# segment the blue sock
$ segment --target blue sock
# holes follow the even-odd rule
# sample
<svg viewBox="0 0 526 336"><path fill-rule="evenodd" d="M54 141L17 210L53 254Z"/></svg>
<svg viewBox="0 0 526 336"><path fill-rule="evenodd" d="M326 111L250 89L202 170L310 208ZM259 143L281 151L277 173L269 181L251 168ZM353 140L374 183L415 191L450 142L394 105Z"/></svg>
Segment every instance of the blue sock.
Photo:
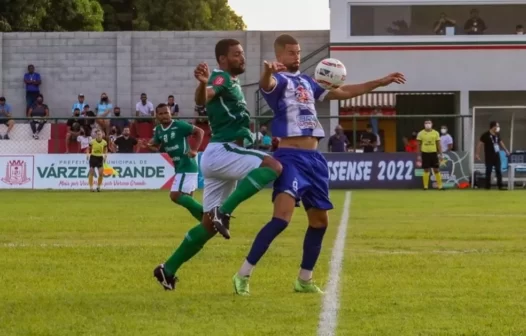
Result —
<svg viewBox="0 0 526 336"><path fill-rule="evenodd" d="M274 239L287 227L288 223L287 221L277 218L273 217L270 222L265 225L259 232L256 237L253 243L250 251L246 259L251 265L256 265L257 263L266 252Z"/></svg>
<svg viewBox="0 0 526 336"><path fill-rule="evenodd" d="M314 228L309 226L306 232L304 240L303 251L303 256L301 266L302 269L311 271L313 270L321 251L322 244L323 238L327 228Z"/></svg>

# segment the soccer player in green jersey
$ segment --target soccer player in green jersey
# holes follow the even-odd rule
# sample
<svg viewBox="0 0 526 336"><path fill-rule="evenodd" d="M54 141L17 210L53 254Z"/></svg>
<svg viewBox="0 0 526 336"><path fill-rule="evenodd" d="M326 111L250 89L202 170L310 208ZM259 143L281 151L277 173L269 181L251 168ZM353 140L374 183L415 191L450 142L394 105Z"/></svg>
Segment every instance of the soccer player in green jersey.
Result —
<svg viewBox="0 0 526 336"><path fill-rule="evenodd" d="M198 166L195 158L197 154L197 150L201 144L204 136L203 130L186 122L177 120L172 120L168 104L159 104L156 109L156 114L159 124L154 129L154 134L147 146L152 150L157 152L162 145L165 152L170 156L173 161L175 169L175 177L171 189L170 198L173 202L182 206L188 210L199 222L203 214L203 207L192 197L193 193L197 188L198 178ZM197 138L193 148L190 147L188 137L193 135Z"/></svg>
<svg viewBox="0 0 526 336"><path fill-rule="evenodd" d="M212 136L209 144L202 155L200 165L205 181L203 200L204 211L211 215L203 223L208 227L211 223L211 228L217 231L227 239L230 238L229 225L231 214L238 205L248 199L277 178L281 172L281 164L267 153L242 147L245 139L253 141L250 129L250 116L238 76L245 72L245 58L243 49L239 41L232 39L223 39L216 44L215 54L219 67L210 74L208 67L205 63L201 63L195 70L194 74L199 83L195 96L196 105L206 105Z"/></svg>

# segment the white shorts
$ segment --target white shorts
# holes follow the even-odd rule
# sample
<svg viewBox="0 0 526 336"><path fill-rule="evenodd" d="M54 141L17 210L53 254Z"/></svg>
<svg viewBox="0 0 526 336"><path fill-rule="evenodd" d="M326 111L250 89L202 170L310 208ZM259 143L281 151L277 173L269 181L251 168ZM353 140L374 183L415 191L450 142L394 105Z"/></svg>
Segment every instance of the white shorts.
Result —
<svg viewBox="0 0 526 336"><path fill-rule="evenodd" d="M260 151L244 148L231 143L209 143L201 157L200 164L201 169L204 179L204 184L203 207L205 212L212 210L215 207L220 206L233 191L238 181L246 177L249 172L259 167L264 159L268 154Z"/></svg>
<svg viewBox="0 0 526 336"><path fill-rule="evenodd" d="M198 173L176 173L171 189L171 192L180 192L190 194L196 190L198 185Z"/></svg>

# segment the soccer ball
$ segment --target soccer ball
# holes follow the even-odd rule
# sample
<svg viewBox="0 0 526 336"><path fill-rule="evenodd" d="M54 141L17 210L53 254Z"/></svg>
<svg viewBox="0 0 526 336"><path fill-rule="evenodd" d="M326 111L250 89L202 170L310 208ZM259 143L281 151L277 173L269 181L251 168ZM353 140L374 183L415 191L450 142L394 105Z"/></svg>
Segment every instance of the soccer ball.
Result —
<svg viewBox="0 0 526 336"><path fill-rule="evenodd" d="M315 70L314 77L320 86L327 90L334 89L340 87L344 83L346 76L346 69L344 65L338 59L329 58L321 61L317 66Z"/></svg>

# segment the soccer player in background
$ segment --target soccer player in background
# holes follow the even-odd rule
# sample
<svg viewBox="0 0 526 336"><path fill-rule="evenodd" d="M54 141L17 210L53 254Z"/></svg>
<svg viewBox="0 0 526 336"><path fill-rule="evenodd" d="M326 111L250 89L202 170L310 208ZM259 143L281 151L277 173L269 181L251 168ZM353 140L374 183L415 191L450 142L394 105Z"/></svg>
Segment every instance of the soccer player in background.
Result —
<svg viewBox="0 0 526 336"><path fill-rule="evenodd" d="M107 156L108 148L107 142L103 139L103 135L101 130L97 130L95 133L95 139L91 140L87 153L87 159L89 162L89 168L90 166L88 177L90 191L94 192L93 186L95 169L97 169L98 178L96 191L99 192L102 185L104 176L103 171L103 167Z"/></svg>
<svg viewBox="0 0 526 336"><path fill-rule="evenodd" d="M195 219L201 221L203 213L203 206L193 198L193 192L197 189L198 179L198 166L195 158L204 136L203 130L184 121L176 120L172 120L170 108L167 104L159 104L156 108L156 115L159 125L155 126L153 137L147 145L148 148L153 151L159 151L160 146L163 146L164 150L171 158L174 164L175 172L175 178L171 188L170 198L173 202L182 206L188 210ZM190 147L189 136L196 136L196 142Z"/></svg>
<svg viewBox="0 0 526 336"><path fill-rule="evenodd" d="M442 177L439 169L442 152L440 140L440 135L437 131L433 129L432 122L430 119L424 121L424 129L419 132L417 136L419 159L422 163L422 168L424 169L423 178L423 189L428 191L430 175L430 169L433 170L437 184L438 190L443 190Z"/></svg>
<svg viewBox="0 0 526 336"><path fill-rule="evenodd" d="M202 63L197 66L194 74L199 83L195 93L195 101L197 105L206 105L212 137L201 158L200 164L205 180L203 200L204 214L200 223L189 231L179 247L164 265L159 265L154 272L155 277L166 290L173 290L178 280L176 274L181 266L195 256L212 237L219 231L225 238L229 237L229 216L240 203L253 195L275 179L281 173L281 166L275 159L260 151L243 149L242 144L244 139L251 139L249 112L237 76L245 72L245 61L243 49L237 40L225 39L218 42L215 47L215 54L219 67L211 76L206 64ZM237 188L236 183L241 180Z"/></svg>
<svg viewBox="0 0 526 336"><path fill-rule="evenodd" d="M274 46L277 62L264 62L264 71L260 80L260 88L265 99L274 112L272 123L272 134L280 138L279 146L273 155L282 164L283 170L281 176L275 181L273 194L274 210L272 220L264 226L257 235L245 261L233 278L235 292L240 295L249 295L249 278L254 267L267 250L272 242L287 226L291 219L295 208L301 200L307 213L308 223L304 241L301 268L294 287L295 291L307 293L321 293L321 289L312 282L312 273L320 253L323 239L328 225L328 210L334 208L329 198L329 175L327 162L322 154L317 150L319 140L325 136L324 130L317 117L314 100L342 100L349 99L393 83L403 84L405 80L402 74L394 73L380 79L357 85L344 85L337 89L325 90L313 78L299 73L300 63L300 46L296 39L289 35L281 35L275 41Z"/></svg>

